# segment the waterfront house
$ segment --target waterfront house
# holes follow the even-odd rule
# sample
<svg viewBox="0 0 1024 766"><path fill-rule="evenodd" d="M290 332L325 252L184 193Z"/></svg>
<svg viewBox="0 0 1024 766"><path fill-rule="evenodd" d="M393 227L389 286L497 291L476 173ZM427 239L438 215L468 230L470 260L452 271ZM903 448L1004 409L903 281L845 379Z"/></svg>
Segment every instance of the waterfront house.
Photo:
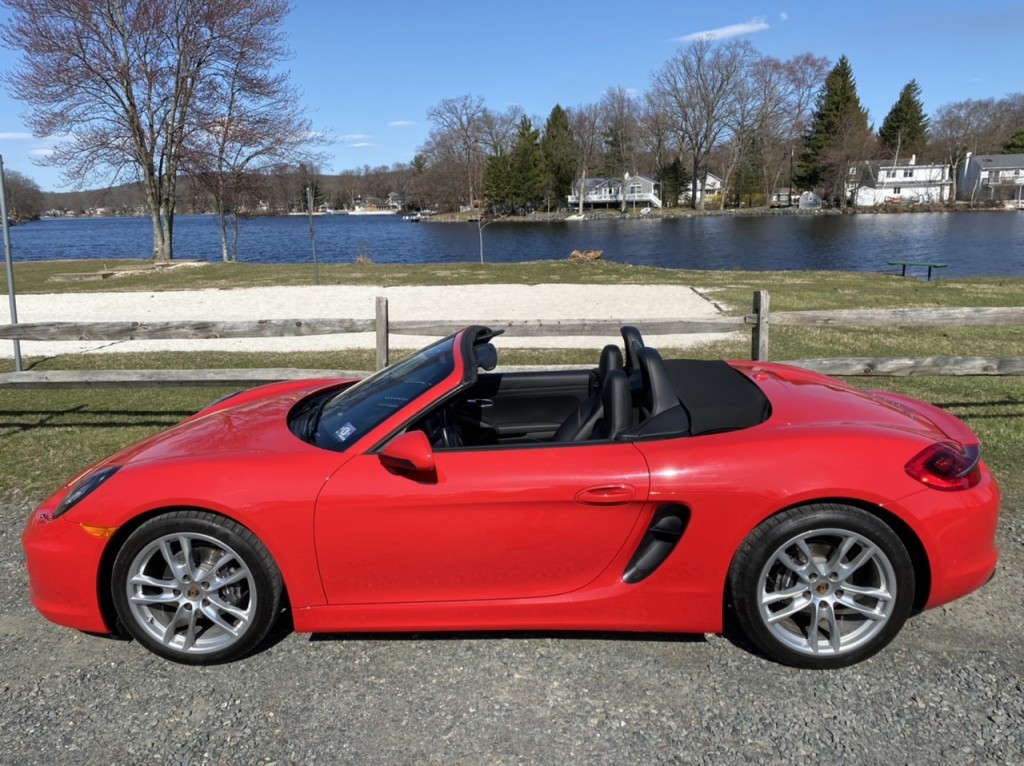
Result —
<svg viewBox="0 0 1024 766"><path fill-rule="evenodd" d="M367 197L357 196L353 202L352 208L349 212L356 215L371 215L394 214L398 212L402 209L402 203L401 199L397 193L393 192L388 194L386 201L375 197Z"/></svg>
<svg viewBox="0 0 1024 766"><path fill-rule="evenodd" d="M790 207L797 203L799 195L791 188L784 188L776 189L772 194L769 201L769 206L773 208L780 207Z"/></svg>
<svg viewBox="0 0 1024 766"><path fill-rule="evenodd" d="M662 207L657 181L643 176L631 176L627 174L622 178L590 178L583 181L583 205L593 207L601 206L605 207L620 206L624 204L640 205L644 207ZM570 207L579 206L581 182L577 179L567 199Z"/></svg>
<svg viewBox="0 0 1024 766"><path fill-rule="evenodd" d="M947 164L917 164L915 154L907 160L865 161L850 167L846 187L847 195L852 205L858 207L869 207L898 204L938 204L947 202L951 200L952 180Z"/></svg>
<svg viewBox="0 0 1024 766"><path fill-rule="evenodd" d="M1024 154L978 155L968 153L958 172L957 198L961 200L978 201L1001 201L1019 209L1024 208Z"/></svg>
<svg viewBox="0 0 1024 766"><path fill-rule="evenodd" d="M704 178L703 190L698 182L697 189L697 202L699 206L703 197L707 203L708 202L721 200L721 196L723 192L723 182L721 178L707 171ZM690 204L692 193L692 184L688 182L680 189L679 204Z"/></svg>

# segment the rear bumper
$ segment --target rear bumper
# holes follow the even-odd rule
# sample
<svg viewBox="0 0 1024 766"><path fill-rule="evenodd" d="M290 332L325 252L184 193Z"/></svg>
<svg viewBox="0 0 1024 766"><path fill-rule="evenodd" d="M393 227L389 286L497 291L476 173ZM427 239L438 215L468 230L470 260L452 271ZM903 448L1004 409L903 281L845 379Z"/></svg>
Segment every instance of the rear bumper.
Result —
<svg viewBox="0 0 1024 766"><path fill-rule="evenodd" d="M61 518L53 521L51 514L54 502L49 501L31 514L22 536L22 543L25 551L31 602L45 618L55 623L87 632L107 633L111 631L103 617L98 591L98 575L104 548L108 541L88 534L79 525Z"/></svg>
<svg viewBox="0 0 1024 766"><path fill-rule="evenodd" d="M996 540L1000 502L999 488L985 468L979 484L969 490L958 492L943 492L929 489L900 501L920 522L917 526L929 562L931 585L925 607L931 608L953 601L978 589L993 577L998 559Z"/></svg>

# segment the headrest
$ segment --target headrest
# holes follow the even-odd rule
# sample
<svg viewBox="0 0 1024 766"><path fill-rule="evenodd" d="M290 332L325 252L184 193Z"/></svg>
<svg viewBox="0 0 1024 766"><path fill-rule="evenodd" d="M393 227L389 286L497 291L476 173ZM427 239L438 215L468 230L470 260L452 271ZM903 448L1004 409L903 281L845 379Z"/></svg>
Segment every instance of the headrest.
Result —
<svg viewBox="0 0 1024 766"><path fill-rule="evenodd" d="M603 347L600 357L598 369L598 380L603 382L610 370L623 368L623 360L621 352L617 345L610 344Z"/></svg>
<svg viewBox="0 0 1024 766"><path fill-rule="evenodd" d="M645 417L651 418L673 407L679 405L680 401L660 355L656 348L644 347L638 351L643 390L642 409Z"/></svg>

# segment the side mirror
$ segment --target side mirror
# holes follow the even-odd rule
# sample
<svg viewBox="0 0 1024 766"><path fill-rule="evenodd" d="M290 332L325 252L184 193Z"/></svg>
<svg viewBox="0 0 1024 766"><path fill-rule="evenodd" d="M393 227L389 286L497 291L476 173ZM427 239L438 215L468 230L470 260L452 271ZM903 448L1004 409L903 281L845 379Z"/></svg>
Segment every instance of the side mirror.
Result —
<svg viewBox="0 0 1024 766"><path fill-rule="evenodd" d="M389 442L378 454L379 460L384 467L391 471L399 473L434 473L435 465L432 446L423 431L415 430L401 434Z"/></svg>

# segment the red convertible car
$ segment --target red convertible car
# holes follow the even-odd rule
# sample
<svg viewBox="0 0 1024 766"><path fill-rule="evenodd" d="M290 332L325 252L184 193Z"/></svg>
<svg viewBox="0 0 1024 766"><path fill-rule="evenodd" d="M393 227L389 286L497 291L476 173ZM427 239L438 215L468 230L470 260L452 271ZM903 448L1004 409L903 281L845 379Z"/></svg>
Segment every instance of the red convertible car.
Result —
<svg viewBox="0 0 1024 766"><path fill-rule="evenodd" d="M895 394L863 391L806 370L760 362L665 360L632 327L623 328L624 348L607 346L595 370L496 371L495 332L472 325L363 380L313 380L270 385L234 395L84 471L33 512L23 535L33 603L55 623L90 632L124 631L157 655L194 665L236 659L256 649L285 609L299 632L521 630L721 632L727 623L738 627L761 653L782 663L811 668L836 668L862 660L889 643L913 611L944 604L982 586L995 571L999 489L979 457L979 441L961 421L930 405Z"/></svg>

